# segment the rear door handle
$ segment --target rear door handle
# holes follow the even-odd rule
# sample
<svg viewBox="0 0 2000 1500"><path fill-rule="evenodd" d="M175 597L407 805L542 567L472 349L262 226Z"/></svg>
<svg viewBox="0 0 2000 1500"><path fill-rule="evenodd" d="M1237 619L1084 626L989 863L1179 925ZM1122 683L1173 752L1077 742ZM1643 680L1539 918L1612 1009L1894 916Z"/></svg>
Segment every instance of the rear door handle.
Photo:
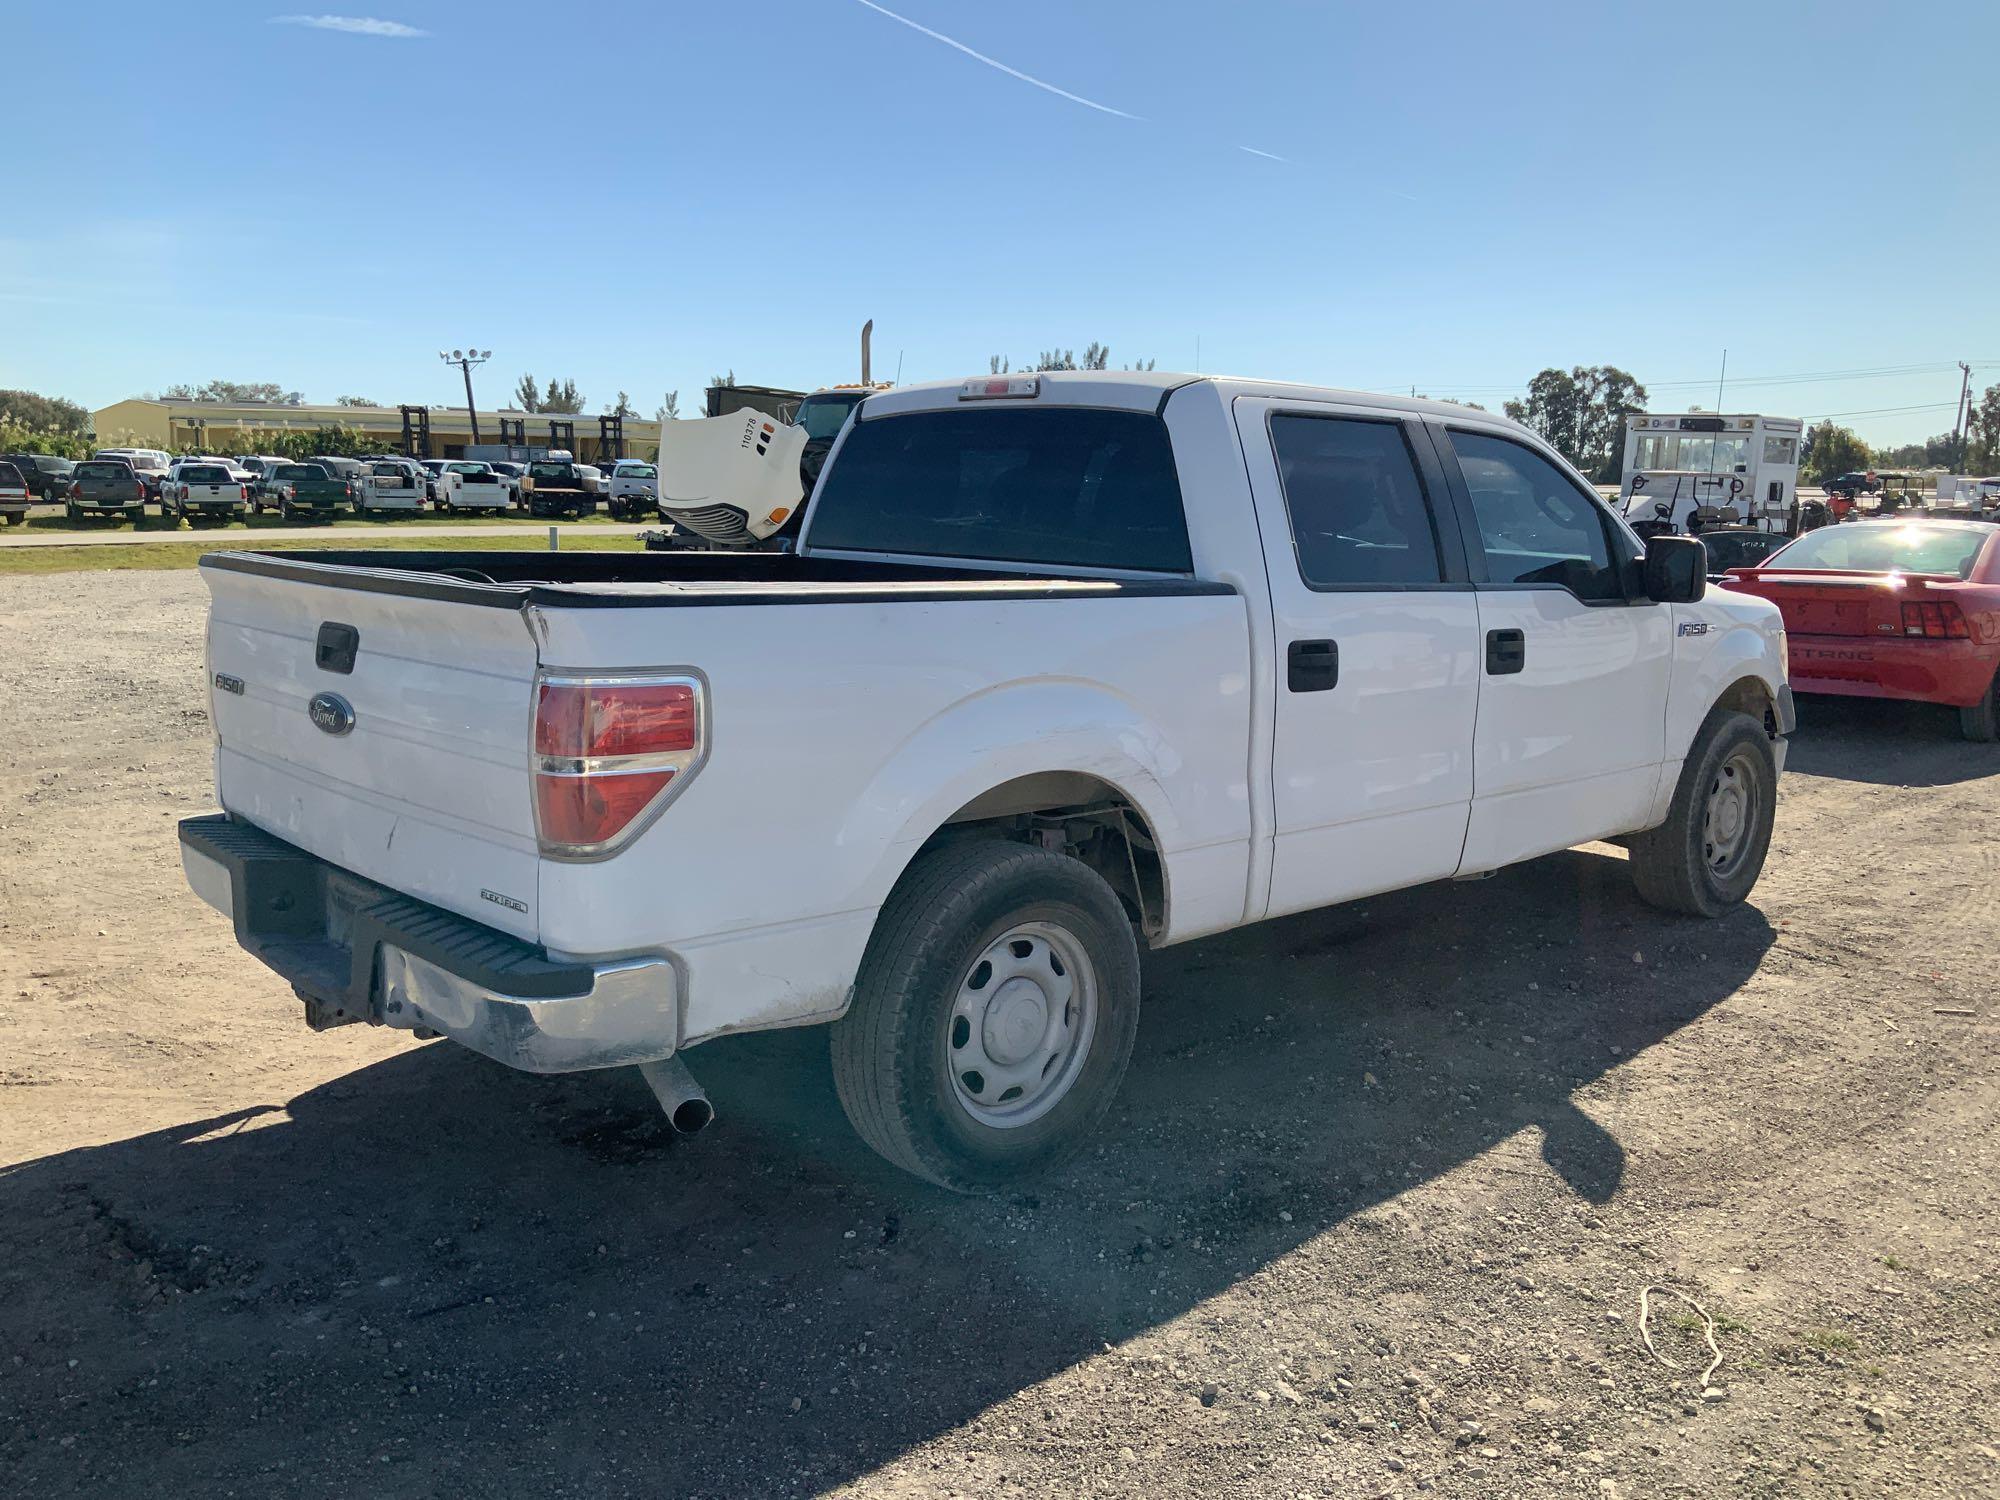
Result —
<svg viewBox="0 0 2000 1500"><path fill-rule="evenodd" d="M1288 645L1287 666L1288 688L1294 692L1313 692L1330 690L1337 685L1339 674L1338 644L1331 639L1293 641Z"/></svg>
<svg viewBox="0 0 2000 1500"><path fill-rule="evenodd" d="M1489 675L1510 675L1522 672L1525 664L1525 635L1521 629L1494 629L1486 632L1486 670Z"/></svg>

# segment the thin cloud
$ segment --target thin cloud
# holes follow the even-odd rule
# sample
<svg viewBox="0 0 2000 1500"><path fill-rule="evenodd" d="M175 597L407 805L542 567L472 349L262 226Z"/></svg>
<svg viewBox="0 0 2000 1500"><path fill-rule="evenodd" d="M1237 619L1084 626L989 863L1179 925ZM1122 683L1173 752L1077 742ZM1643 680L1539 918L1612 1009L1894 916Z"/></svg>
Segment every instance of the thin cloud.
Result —
<svg viewBox="0 0 2000 1500"><path fill-rule="evenodd" d="M954 39L895 12L872 0L857 0L865 7L901 24L1007 75L1057 96L1097 111L1124 119L1137 120L1141 117L1071 92L1009 66Z"/></svg>
<svg viewBox="0 0 2000 1500"><path fill-rule="evenodd" d="M357 35L402 39L424 38L430 34L426 31L399 22L374 18L333 15L294 15L269 17L271 24L284 24Z"/></svg>
<svg viewBox="0 0 2000 1500"><path fill-rule="evenodd" d="M1244 145L1239 145L1238 149L1254 156L1280 163L1290 164L1290 159L1277 154Z"/></svg>

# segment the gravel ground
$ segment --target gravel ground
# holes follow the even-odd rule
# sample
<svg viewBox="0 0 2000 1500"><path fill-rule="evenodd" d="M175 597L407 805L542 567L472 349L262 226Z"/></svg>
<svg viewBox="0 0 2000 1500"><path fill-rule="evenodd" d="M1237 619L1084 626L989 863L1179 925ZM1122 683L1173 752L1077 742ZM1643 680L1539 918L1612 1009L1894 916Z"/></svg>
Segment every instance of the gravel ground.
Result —
<svg viewBox="0 0 2000 1500"><path fill-rule="evenodd" d="M1992 982L2000 751L1961 743L1937 710L1806 701L1768 872L1752 905L1715 924L1670 919L1636 902L1615 849L1576 850L1481 883L1433 886L1149 955L1139 1053L1101 1146L1031 1192L959 1200L904 1179L860 1148L835 1104L818 1032L731 1039L690 1055L720 1114L703 1138L674 1139L635 1074L532 1079L451 1047L364 1028L309 1034L289 996L180 885L173 821L210 805L198 579L167 573L0 578L0 690L10 754L0 773L0 1492L17 1495L866 1496L1838 1496L2000 1494L2000 1088ZM1656 1364L1639 1339L1644 1287L1686 1292L1716 1316L1722 1363L1704 1396L1699 1320L1655 1298Z"/></svg>

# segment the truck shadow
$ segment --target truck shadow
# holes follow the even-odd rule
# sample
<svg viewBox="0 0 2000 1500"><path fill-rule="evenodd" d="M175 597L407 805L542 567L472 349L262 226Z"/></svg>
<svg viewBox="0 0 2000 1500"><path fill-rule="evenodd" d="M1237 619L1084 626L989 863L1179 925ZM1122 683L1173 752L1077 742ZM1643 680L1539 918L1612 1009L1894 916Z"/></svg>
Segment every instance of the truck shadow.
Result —
<svg viewBox="0 0 2000 1500"><path fill-rule="evenodd" d="M1960 735L1956 710L1945 706L1881 699L1799 695L1798 706L1799 727L1790 740L1786 772L1891 786L1949 786L2000 774L2000 752L1994 746L1967 742Z"/></svg>
<svg viewBox="0 0 2000 1500"><path fill-rule="evenodd" d="M1408 891L1150 955L1139 1052L1103 1141L1050 1181L991 1199L959 1199L904 1178L861 1148L838 1111L816 1031L730 1039L689 1054L716 1099L720 1123L698 1141L672 1137L635 1073L527 1078L442 1043L412 1049L292 1099L29 1163L0 1175L0 1285L16 1367L0 1389L0 1460L37 1496L147 1487L182 1496L256 1490L394 1494L604 1491L756 1498L816 1492L864 1474L1081 1360L1184 1314L1321 1234L1490 1151L1471 1191L1503 1198L1524 1178L1558 1178L1581 1216L1620 1190L1624 1150L1572 1097L1615 1065L1700 1017L1753 973L1774 934L1754 907L1712 924L1677 921L1638 905L1618 857L1575 850L1482 882Z"/></svg>

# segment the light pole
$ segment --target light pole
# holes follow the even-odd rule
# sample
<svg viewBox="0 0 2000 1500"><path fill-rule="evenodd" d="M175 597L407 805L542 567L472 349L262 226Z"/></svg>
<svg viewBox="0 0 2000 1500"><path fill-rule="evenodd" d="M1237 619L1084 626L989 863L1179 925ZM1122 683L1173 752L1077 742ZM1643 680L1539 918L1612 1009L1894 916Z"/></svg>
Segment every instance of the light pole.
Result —
<svg viewBox="0 0 2000 1500"><path fill-rule="evenodd" d="M460 368L463 375L473 445L481 444L470 374L471 368L487 361L491 356L492 350L480 351L476 349L438 351L440 360Z"/></svg>

